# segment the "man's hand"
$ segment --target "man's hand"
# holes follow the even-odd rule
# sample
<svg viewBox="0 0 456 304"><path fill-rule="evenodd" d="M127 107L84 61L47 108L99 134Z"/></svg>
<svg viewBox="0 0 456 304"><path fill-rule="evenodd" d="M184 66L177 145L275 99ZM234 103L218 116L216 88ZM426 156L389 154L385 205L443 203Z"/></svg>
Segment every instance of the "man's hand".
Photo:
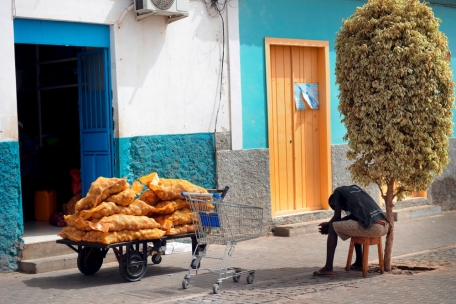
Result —
<svg viewBox="0 0 456 304"><path fill-rule="evenodd" d="M329 230L329 224L331 223L327 222L323 222L318 225L320 228L319 227L319 232L324 235L327 235Z"/></svg>

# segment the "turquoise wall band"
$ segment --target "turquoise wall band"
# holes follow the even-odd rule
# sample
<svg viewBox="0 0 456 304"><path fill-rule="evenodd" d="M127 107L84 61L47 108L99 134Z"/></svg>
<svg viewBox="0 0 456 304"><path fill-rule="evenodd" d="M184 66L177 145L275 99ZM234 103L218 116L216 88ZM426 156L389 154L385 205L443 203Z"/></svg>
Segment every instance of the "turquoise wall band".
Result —
<svg viewBox="0 0 456 304"><path fill-rule="evenodd" d="M431 6L433 10L435 16L441 19L442 21L439 29L448 37L449 48L451 52L451 56L450 65L453 71L453 78L456 83L456 8L451 8L439 6ZM453 127L453 137L456 137L456 110L453 108L453 118L452 120L455 125ZM454 5L454 1L449 1L445 3Z"/></svg>
<svg viewBox="0 0 456 304"><path fill-rule="evenodd" d="M342 25L342 19L346 19L354 13L357 7L364 5L363 1L333 0L318 1L310 0L290 0L283 4L270 0L239 1L240 54L241 64L242 105L243 149L268 148L268 124L266 74L264 41L265 37L329 41L330 59L330 86L331 144L347 144L342 139L347 131L341 122L340 114L338 110L338 88L335 82L335 55L334 43L336 36ZM456 9L438 6L431 6L436 16L442 19L440 30L444 32L449 39L453 57L451 65L455 72L456 68Z"/></svg>
<svg viewBox="0 0 456 304"><path fill-rule="evenodd" d="M19 150L18 142L0 142L0 208L0 272L13 271L17 269L18 261L17 257L24 244L22 237L23 232L22 197L19 180L20 182Z"/></svg>
<svg viewBox="0 0 456 304"><path fill-rule="evenodd" d="M95 47L99 47L110 48L110 33L108 25L90 24L85 23L65 22L28 19L20 19L18 18L14 20L14 39L15 43L35 44L56 45Z"/></svg>
<svg viewBox="0 0 456 304"><path fill-rule="evenodd" d="M152 172L157 172L159 177L177 179L184 179L194 184L208 189L212 189L216 187L216 170L214 152L214 135L210 133L199 133L197 134L175 135L146 136L117 139L118 145L118 163L119 177L126 177L130 183L136 179Z"/></svg>

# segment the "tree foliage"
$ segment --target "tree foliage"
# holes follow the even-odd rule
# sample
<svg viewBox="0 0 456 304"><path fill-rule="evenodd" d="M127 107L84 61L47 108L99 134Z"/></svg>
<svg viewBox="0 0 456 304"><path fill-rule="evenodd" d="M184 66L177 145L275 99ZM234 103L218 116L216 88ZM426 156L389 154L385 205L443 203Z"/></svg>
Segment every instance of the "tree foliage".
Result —
<svg viewBox="0 0 456 304"><path fill-rule="evenodd" d="M448 51L448 39L439 29L440 19L435 17L431 8L418 0L371 0L346 20L336 37L336 82L339 86L339 110L342 115L342 120L347 130L344 140L348 140L349 150L346 157L353 162L348 168L354 181L365 186L374 183L378 185L385 199L384 186L395 183L395 190L390 197L402 198L413 191L426 190L434 177L440 175L449 162L448 151L448 137L452 135L452 109L454 102L454 84L449 62L444 59Z"/></svg>

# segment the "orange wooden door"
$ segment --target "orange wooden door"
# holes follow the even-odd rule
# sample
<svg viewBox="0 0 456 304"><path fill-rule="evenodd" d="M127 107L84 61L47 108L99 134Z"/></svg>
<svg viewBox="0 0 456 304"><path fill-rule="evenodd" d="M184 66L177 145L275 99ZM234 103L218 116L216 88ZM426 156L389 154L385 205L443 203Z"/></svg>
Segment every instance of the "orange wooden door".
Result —
<svg viewBox="0 0 456 304"><path fill-rule="evenodd" d="M305 110L296 110L293 94L294 83L318 83L319 87L320 103L325 103L325 94L320 93L326 85L321 81L327 79L320 74L325 70L318 66L324 63L324 58L319 58L323 53L317 47L278 45L270 45L269 56L268 84L269 136L271 195L273 216L278 216L313 210L324 209L324 201L328 199L322 192L321 159L324 137L321 132L326 134L329 130L320 130L322 117L327 112L320 109L312 110L307 104ZM330 185L324 185L326 189ZM327 117L322 118L326 121Z"/></svg>

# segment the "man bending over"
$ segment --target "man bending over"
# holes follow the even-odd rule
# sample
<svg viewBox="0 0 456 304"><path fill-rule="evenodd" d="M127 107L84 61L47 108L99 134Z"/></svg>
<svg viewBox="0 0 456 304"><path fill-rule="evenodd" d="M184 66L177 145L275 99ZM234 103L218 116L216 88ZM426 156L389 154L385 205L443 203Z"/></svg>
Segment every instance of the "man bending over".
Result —
<svg viewBox="0 0 456 304"><path fill-rule="evenodd" d="M335 251L337 246L338 236L344 241L351 237L378 237L387 234L389 227L389 222L386 216L372 198L357 185L345 186L336 188L329 199L329 205L334 210L334 214L330 221L319 224L319 230L321 234L327 234L327 253L325 266L312 274L316 275L333 275L333 263ZM351 268L362 270L362 248L360 244L355 244L356 259ZM341 216L343 209L347 215L343 219Z"/></svg>

